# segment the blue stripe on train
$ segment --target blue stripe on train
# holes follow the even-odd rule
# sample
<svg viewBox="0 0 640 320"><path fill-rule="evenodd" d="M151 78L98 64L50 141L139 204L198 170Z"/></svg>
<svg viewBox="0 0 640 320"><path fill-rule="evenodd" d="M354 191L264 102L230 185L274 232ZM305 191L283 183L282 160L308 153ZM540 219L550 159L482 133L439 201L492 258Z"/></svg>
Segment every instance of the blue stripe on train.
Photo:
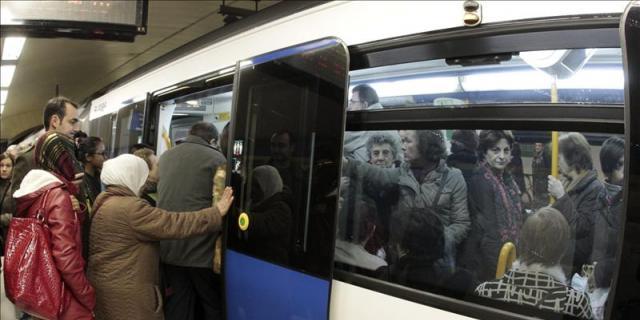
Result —
<svg viewBox="0 0 640 320"><path fill-rule="evenodd" d="M225 258L225 275L227 314L227 318L231 320L270 319L328 319L328 309L330 285L329 281L266 262L228 249Z"/></svg>

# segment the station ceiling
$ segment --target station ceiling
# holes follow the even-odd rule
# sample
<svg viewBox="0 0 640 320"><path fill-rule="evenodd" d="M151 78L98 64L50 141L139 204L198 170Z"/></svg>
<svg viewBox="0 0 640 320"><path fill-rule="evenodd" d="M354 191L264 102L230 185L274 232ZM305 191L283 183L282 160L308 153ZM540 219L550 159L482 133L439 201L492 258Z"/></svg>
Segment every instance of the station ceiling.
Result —
<svg viewBox="0 0 640 320"><path fill-rule="evenodd" d="M42 110L47 100L55 95L57 84L60 94L79 102L91 94L129 73L159 57L197 38L215 30L224 27L223 16L218 13L222 1L169 1L149 0L147 35L138 35L133 43L91 40L27 38L10 86L4 110L0 117L0 139L10 139L23 131L41 124ZM239 8L255 10L255 1L225 1L225 5ZM259 11L279 2L262 0L257 3ZM0 45L4 48L4 38Z"/></svg>

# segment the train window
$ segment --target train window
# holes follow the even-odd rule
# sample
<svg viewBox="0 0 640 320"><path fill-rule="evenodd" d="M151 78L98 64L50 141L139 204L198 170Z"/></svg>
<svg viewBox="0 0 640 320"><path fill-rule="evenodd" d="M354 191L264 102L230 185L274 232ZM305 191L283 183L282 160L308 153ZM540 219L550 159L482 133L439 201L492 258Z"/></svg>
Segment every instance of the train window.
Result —
<svg viewBox="0 0 640 320"><path fill-rule="evenodd" d="M406 130L394 131L350 131L345 133L343 176L341 182L335 259L336 268L395 283L411 288L481 303L515 305L518 312L554 318L570 315L580 318L602 317L615 266L618 235L621 230L624 142L620 135L566 132L553 144L550 132L535 131L483 130ZM355 145L361 146L359 156L352 152Z"/></svg>
<svg viewBox="0 0 640 320"><path fill-rule="evenodd" d="M143 122L145 102L144 101L132 104L118 110L116 120L115 140L114 144L115 147L113 157L125 153L129 153L130 147L138 143L142 143Z"/></svg>
<svg viewBox="0 0 640 320"><path fill-rule="evenodd" d="M186 95L166 101L160 102L160 118L158 124L158 140L157 153L161 154L172 146L181 143L187 136L192 125L200 121L205 121L213 124L220 134L224 127L230 120L232 96L232 85L226 85Z"/></svg>
<svg viewBox="0 0 640 320"><path fill-rule="evenodd" d="M113 120L114 115L108 114L92 120L91 121L89 135L92 136L100 137L103 141L105 145L107 154L111 157L113 148L112 143L112 134L114 125Z"/></svg>
<svg viewBox="0 0 640 320"><path fill-rule="evenodd" d="M351 78L349 110L370 110L383 108L455 106L464 105L526 103L609 104L623 104L623 87L624 83L621 50L617 48L604 48L600 49L577 49L533 51L477 57L433 60L359 70L350 73ZM553 101L551 92L554 85L557 90L557 101Z"/></svg>

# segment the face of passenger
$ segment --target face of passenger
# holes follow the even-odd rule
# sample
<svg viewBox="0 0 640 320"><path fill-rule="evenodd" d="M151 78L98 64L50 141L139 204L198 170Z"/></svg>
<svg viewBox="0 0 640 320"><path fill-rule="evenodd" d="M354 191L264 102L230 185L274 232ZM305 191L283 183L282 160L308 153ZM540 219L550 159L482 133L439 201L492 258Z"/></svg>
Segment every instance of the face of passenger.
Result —
<svg viewBox="0 0 640 320"><path fill-rule="evenodd" d="M391 167L394 159L391 145L387 143L381 144L374 144L371 149L370 159L370 163L377 166L387 168Z"/></svg>
<svg viewBox="0 0 640 320"><path fill-rule="evenodd" d="M348 108L347 109L348 111L352 111L363 110L367 108L367 103L361 100L361 98L359 94L359 92L355 91L353 93L352 91L352 96L349 102Z"/></svg>
<svg viewBox="0 0 640 320"><path fill-rule="evenodd" d="M97 147L95 153L93 153L87 156L87 159L91 165L97 168L101 169L106 158L105 146L104 143L100 143Z"/></svg>
<svg viewBox="0 0 640 320"><path fill-rule="evenodd" d="M59 115L54 115L51 117L49 129L56 132L72 137L77 127L79 120L77 117L77 109L70 104L66 102L65 109L65 114L64 118L60 119Z"/></svg>
<svg viewBox="0 0 640 320"><path fill-rule="evenodd" d="M279 134L272 136L270 143L271 155L272 159L277 162L287 161L291 156L293 147L291 147L289 134Z"/></svg>
<svg viewBox="0 0 640 320"><path fill-rule="evenodd" d="M416 130L400 130L399 134L401 138L402 145L402 149L404 156L405 161L410 163L419 161L421 157L419 150L419 143L417 137Z"/></svg>
<svg viewBox="0 0 640 320"><path fill-rule="evenodd" d="M485 159L488 165L493 168L501 171L505 169L512 159L511 154L511 148L507 140L503 138L498 141L498 143L488 149L485 154Z"/></svg>
<svg viewBox="0 0 640 320"><path fill-rule="evenodd" d="M542 152L544 148L544 144L540 143L535 143L534 148L536 153Z"/></svg>
<svg viewBox="0 0 640 320"><path fill-rule="evenodd" d="M9 179L11 176L13 165L10 159L4 158L6 159L1 160L0 163L0 178L3 179Z"/></svg>
<svg viewBox="0 0 640 320"><path fill-rule="evenodd" d="M617 165L617 169L613 170L610 177L609 176L610 183L617 185L622 186L624 181L624 157L620 158Z"/></svg>

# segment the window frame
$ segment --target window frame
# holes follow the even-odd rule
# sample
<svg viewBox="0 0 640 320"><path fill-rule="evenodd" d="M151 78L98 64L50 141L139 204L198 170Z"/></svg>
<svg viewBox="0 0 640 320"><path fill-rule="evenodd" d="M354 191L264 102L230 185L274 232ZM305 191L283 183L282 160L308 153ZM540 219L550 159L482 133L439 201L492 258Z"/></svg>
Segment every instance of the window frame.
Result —
<svg viewBox="0 0 640 320"><path fill-rule="evenodd" d="M620 48L619 30L620 15L604 15L516 21L484 25L474 29L459 28L388 39L349 47L351 58L350 71L413 62L457 57L525 51L576 48ZM347 112L346 131L375 130L391 130L406 127L425 129L505 129L551 131L572 131L623 134L626 120L624 105L596 105L539 103L539 104L468 105L461 107L405 108ZM463 300L409 288L393 283L369 277L334 267L334 279L401 299L467 316L483 319L527 319L537 317L572 318L565 315L469 295ZM616 282L611 287L611 296L615 298ZM615 303L615 299L608 304L607 316ZM616 258L618 268L621 260L620 249Z"/></svg>

